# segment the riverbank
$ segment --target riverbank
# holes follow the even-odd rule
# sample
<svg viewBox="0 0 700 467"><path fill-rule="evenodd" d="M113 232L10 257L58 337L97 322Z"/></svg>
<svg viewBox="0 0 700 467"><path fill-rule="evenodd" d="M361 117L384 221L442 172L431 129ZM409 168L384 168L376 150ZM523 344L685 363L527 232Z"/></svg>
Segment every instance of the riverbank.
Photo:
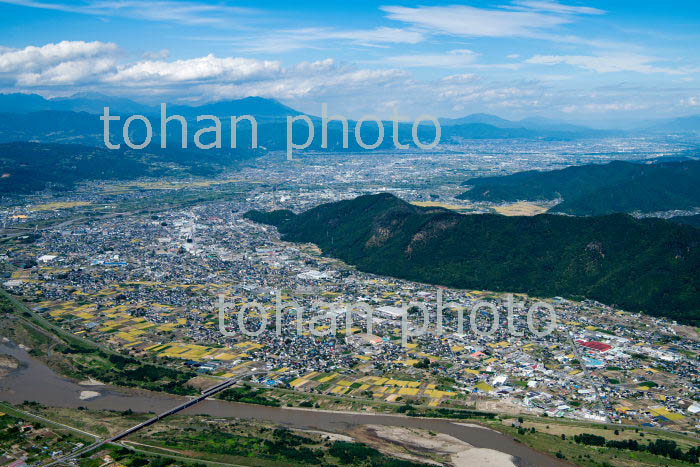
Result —
<svg viewBox="0 0 700 467"><path fill-rule="evenodd" d="M451 465L478 465L502 466L504 462L521 466L536 465L567 465L571 462L584 466L611 464L633 465L643 459L649 465L686 466L690 464L665 457L623 449L595 448L574 442L569 435L573 433L597 433L611 438L615 430L628 431L643 442L659 439L676 442L684 449L700 444L699 439L672 432L651 428L599 424L555 418L525 417L523 430L515 427L516 418L499 416L492 420L451 420L442 418L412 417L406 415L324 410L295 407L270 407L209 399L184 411L178 423L183 423L191 417L216 417L209 420L232 424L244 421L264 423L310 432L332 433L357 439L363 438L358 434L370 426L383 427L390 430L405 429L423 433L424 437L436 435L451 437L470 448L449 455ZM38 402L48 407L43 415L49 417L58 410L73 411L60 421L71 425L75 414L91 414L97 411L109 412L110 423L121 422L128 427L148 418L147 413L160 413L181 403L188 398L140 389L80 383L58 375L18 346L0 342L0 352L18 360L20 368L0 380L0 399L19 405L25 400ZM393 442L389 439L378 439L375 447L384 449L403 442L404 436L399 435ZM86 391L98 392L99 396L81 401L80 394ZM73 410L84 406L87 410Z"/></svg>
<svg viewBox="0 0 700 467"><path fill-rule="evenodd" d="M458 424L447 420L409 417L399 415L354 413L319 412L294 408L267 407L214 400L206 400L182 413L220 417L265 420L285 427L347 434L352 428L365 425L394 426L421 429L451 436L477 448L495 450L513 458L515 464L525 466L559 466L561 462L546 455L533 450L509 437L498 432ZM58 375L20 348L3 342L0 346L0 353L10 355L22 363L23 368L0 380L0 399L17 404L27 400L50 406L76 408L81 407L106 410L161 413L182 402L185 398L166 394L108 386L94 387L89 389L98 390L101 395L87 400L80 400L80 393L85 391L85 387Z"/></svg>
<svg viewBox="0 0 700 467"><path fill-rule="evenodd" d="M0 378L4 377L11 373L19 368L19 361L15 358L9 355L5 354L0 354Z"/></svg>

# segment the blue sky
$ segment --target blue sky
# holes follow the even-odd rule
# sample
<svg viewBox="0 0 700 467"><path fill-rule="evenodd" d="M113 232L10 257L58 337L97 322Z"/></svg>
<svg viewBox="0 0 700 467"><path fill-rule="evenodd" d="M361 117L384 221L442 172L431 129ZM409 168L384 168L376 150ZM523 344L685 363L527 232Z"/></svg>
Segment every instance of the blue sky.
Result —
<svg viewBox="0 0 700 467"><path fill-rule="evenodd" d="M700 40L700 1L668 1L664 2L513 0L451 2L349 1L221 1L217 2L116 0L51 1L35 0L0 0L0 89L4 92L34 92L52 97L90 90L154 102L202 102L255 95L276 98L301 110L318 115L322 101L328 103L332 111L356 118L367 113L390 116L395 108L408 118L424 113L454 117L483 111L511 118L540 115L598 124L700 113L700 58L696 48Z"/></svg>

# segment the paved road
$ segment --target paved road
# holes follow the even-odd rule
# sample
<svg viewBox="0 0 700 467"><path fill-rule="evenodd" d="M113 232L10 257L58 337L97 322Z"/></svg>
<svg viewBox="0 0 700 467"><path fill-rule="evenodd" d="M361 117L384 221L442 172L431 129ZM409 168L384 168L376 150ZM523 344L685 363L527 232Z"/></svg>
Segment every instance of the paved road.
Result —
<svg viewBox="0 0 700 467"><path fill-rule="evenodd" d="M126 430L108 439L103 440L99 440L92 444L79 449L65 456L64 456L42 466L47 467L65 463L97 449L107 444L116 442L171 415L175 414L196 404L227 389L243 378L257 374L262 374L263 372L252 372L229 379L205 391L199 396L158 415L148 420Z"/></svg>

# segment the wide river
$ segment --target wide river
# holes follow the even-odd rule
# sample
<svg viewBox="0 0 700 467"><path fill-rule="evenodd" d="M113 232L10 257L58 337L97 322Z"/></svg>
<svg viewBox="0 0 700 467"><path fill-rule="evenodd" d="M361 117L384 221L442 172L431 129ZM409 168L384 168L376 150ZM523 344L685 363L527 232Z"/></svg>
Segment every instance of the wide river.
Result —
<svg viewBox="0 0 700 467"><path fill-rule="evenodd" d="M362 414L269 407L212 400L206 400L182 413L264 420L292 428L316 430L343 433L359 425L380 425L418 428L448 434L478 448L492 449L512 456L515 464L525 466L554 466L569 465L531 449L509 437L493 430L451 422L447 420L416 418L396 415ZM10 355L20 361L21 367L0 380L0 400L16 404L26 401L34 401L49 406L75 408L82 406L93 409L124 410L130 409L136 412L149 412L160 413L181 403L185 398L161 393L104 386L86 387L55 373L42 362L32 357L24 350L10 343L0 343L0 354ZM80 400L80 393L87 390L98 391L101 395L91 400Z"/></svg>

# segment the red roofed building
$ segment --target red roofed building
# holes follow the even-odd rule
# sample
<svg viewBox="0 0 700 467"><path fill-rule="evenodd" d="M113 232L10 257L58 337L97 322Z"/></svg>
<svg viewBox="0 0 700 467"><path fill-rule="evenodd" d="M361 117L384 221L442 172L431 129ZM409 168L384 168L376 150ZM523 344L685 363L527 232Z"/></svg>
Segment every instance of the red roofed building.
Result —
<svg viewBox="0 0 700 467"><path fill-rule="evenodd" d="M595 341L588 341L588 342L581 340L577 340L577 343L589 349L601 352L605 352L611 350L612 346L607 344Z"/></svg>

